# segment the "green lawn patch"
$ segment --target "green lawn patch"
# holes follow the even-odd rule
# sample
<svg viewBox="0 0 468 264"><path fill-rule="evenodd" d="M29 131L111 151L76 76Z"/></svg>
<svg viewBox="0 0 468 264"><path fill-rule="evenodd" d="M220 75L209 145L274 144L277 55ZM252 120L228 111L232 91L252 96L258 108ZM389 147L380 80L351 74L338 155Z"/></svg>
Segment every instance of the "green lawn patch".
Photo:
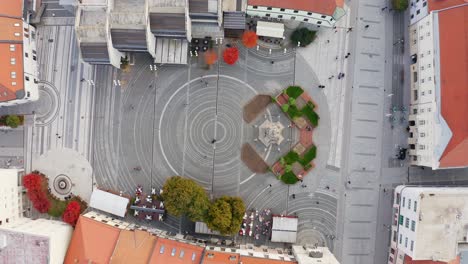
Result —
<svg viewBox="0 0 468 264"><path fill-rule="evenodd" d="M289 86L286 90L286 94L290 97L294 98L295 99L301 95L304 92L302 88L298 86Z"/></svg>
<svg viewBox="0 0 468 264"><path fill-rule="evenodd" d="M302 110L302 112L307 119L311 122L311 123L315 128L318 124L319 118L318 114L314 111L312 107L308 104Z"/></svg>
<svg viewBox="0 0 468 264"><path fill-rule="evenodd" d="M282 175L281 174L281 179L284 183L289 184L295 184L298 180L298 179L294 173L290 171L291 172L287 172Z"/></svg>
<svg viewBox="0 0 468 264"><path fill-rule="evenodd" d="M304 155L302 159L298 162L300 162L302 166L306 166L308 164L314 159L315 159L316 155L316 151L317 149L315 145L313 145Z"/></svg>

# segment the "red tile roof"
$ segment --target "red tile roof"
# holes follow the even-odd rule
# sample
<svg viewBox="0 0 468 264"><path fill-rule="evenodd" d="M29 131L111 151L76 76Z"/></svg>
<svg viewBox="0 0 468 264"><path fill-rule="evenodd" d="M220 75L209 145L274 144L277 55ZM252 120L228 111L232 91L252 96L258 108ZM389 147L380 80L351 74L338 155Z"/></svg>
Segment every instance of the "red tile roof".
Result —
<svg viewBox="0 0 468 264"><path fill-rule="evenodd" d="M439 10L450 7L459 5L464 3L468 3L468 1L466 0L428 0L428 8L429 12L432 11Z"/></svg>
<svg viewBox="0 0 468 264"><path fill-rule="evenodd" d="M460 264L460 257L457 257L457 258L453 260L448 262L444 262L428 260L412 260L411 256L405 255L403 264Z"/></svg>
<svg viewBox="0 0 468 264"><path fill-rule="evenodd" d="M7 16L21 18L22 16L23 4L23 0L2 0L0 6L0 16Z"/></svg>
<svg viewBox="0 0 468 264"><path fill-rule="evenodd" d="M149 263L150 264L199 264L201 260L204 248L202 247L189 244L168 239L162 238L158 238L151 257Z"/></svg>
<svg viewBox="0 0 468 264"><path fill-rule="evenodd" d="M468 119L465 117L468 112L468 9L468 5L463 6L438 12L439 22L440 67L441 105L441 112L453 134L449 142L440 159L440 168L468 166Z"/></svg>
<svg viewBox="0 0 468 264"><path fill-rule="evenodd" d="M316 13L327 15L333 15L337 7L343 7L344 3L344 0L248 0L248 5L257 6L261 6L281 8L289 9L298 10Z"/></svg>
<svg viewBox="0 0 468 264"><path fill-rule="evenodd" d="M202 264L238 264L240 255L238 253L230 252L226 252L212 251L209 250L205 251L203 259Z"/></svg>
<svg viewBox="0 0 468 264"><path fill-rule="evenodd" d="M110 262L110 264L124 264L128 263L137 264L147 264L155 245L157 238L149 233L145 231L137 230L133 231L127 230L122 230L119 235L117 243L112 255Z"/></svg>
<svg viewBox="0 0 468 264"><path fill-rule="evenodd" d="M95 263L100 264L109 263L111 255L113 254L120 231L120 229L82 216L80 216L73 234L64 262L66 264L80 264Z"/></svg>

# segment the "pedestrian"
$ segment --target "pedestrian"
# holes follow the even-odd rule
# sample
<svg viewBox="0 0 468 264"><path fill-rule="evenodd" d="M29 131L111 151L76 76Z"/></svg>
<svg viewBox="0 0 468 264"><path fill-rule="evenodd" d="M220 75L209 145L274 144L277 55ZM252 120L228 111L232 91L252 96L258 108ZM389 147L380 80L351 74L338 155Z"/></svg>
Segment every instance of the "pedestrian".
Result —
<svg viewBox="0 0 468 264"><path fill-rule="evenodd" d="M271 61L272 66L274 63L274 61Z"/></svg>
<svg viewBox="0 0 468 264"><path fill-rule="evenodd" d="M370 25L366 24L368 25L365 25L365 29L369 28Z"/></svg>
<svg viewBox="0 0 468 264"><path fill-rule="evenodd" d="M352 29L354 28L350 27L347 29L347 33L352 31Z"/></svg>
<svg viewBox="0 0 468 264"><path fill-rule="evenodd" d="M272 187L272 184L269 184L269 187Z"/></svg>
<svg viewBox="0 0 468 264"><path fill-rule="evenodd" d="M384 7L380 9L382 10L380 11L384 11L389 7Z"/></svg>
<svg viewBox="0 0 468 264"><path fill-rule="evenodd" d="M330 43L330 40L327 40L327 43Z"/></svg>
<svg viewBox="0 0 468 264"><path fill-rule="evenodd" d="M333 25L333 29L336 29L338 27L334 26Z"/></svg>
<svg viewBox="0 0 468 264"><path fill-rule="evenodd" d="M338 60L338 56L336 56L335 60Z"/></svg>
<svg viewBox="0 0 468 264"><path fill-rule="evenodd" d="M325 188L328 190L331 188L327 185Z"/></svg>
<svg viewBox="0 0 468 264"><path fill-rule="evenodd" d="M350 56L351 53L349 52L348 51L347 56Z"/></svg>
<svg viewBox="0 0 468 264"><path fill-rule="evenodd" d="M334 78L334 75L332 75L327 79L332 80L330 79Z"/></svg>
<svg viewBox="0 0 468 264"><path fill-rule="evenodd" d="M292 198L295 199L296 198L295 194L292 194Z"/></svg>
<svg viewBox="0 0 468 264"><path fill-rule="evenodd" d="M216 139L213 139L211 142L213 145L216 141Z"/></svg>
<svg viewBox="0 0 468 264"><path fill-rule="evenodd" d="M345 55L345 59L347 59L349 55Z"/></svg>

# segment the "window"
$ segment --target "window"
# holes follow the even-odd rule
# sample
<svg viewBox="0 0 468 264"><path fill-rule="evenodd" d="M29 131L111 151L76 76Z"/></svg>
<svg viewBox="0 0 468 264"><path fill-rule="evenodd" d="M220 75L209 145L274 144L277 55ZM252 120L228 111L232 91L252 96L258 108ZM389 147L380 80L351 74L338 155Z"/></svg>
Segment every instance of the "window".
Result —
<svg viewBox="0 0 468 264"><path fill-rule="evenodd" d="M285 9L283 8L281 8L280 11L285 11Z"/></svg>
<svg viewBox="0 0 468 264"><path fill-rule="evenodd" d="M15 65L16 63L16 59L15 58L11 58L10 63L11 65Z"/></svg>
<svg viewBox="0 0 468 264"><path fill-rule="evenodd" d="M12 52L16 50L16 46L14 44L10 44L10 51L12 51Z"/></svg>
<svg viewBox="0 0 468 264"><path fill-rule="evenodd" d="M426 35L428 38L430 36L430 32L427 32Z"/></svg>
<svg viewBox="0 0 468 264"><path fill-rule="evenodd" d="M283 15L278 15L278 18L283 18Z"/></svg>
<svg viewBox="0 0 468 264"><path fill-rule="evenodd" d="M421 83L424 83L425 81L424 77L422 80L421 78ZM424 95L424 92L422 92L422 95Z"/></svg>
<svg viewBox="0 0 468 264"><path fill-rule="evenodd" d="M422 113L424 113L425 112L423 107L420 111Z"/></svg>
<svg viewBox="0 0 468 264"><path fill-rule="evenodd" d="M272 7L267 7L267 10L272 10Z"/></svg>
<svg viewBox="0 0 468 264"><path fill-rule="evenodd" d="M428 79L428 81L432 81L432 77L429 76ZM431 90L429 90L429 94L431 94Z"/></svg>
<svg viewBox="0 0 468 264"><path fill-rule="evenodd" d="M426 149L425 148L425 146L423 145L419 145L419 149L422 150Z"/></svg>
<svg viewBox="0 0 468 264"><path fill-rule="evenodd" d="M291 16L290 18L291 20L295 20L297 18L295 16Z"/></svg>
<svg viewBox="0 0 468 264"><path fill-rule="evenodd" d="M27 59L28 57L28 53L26 51L25 56Z"/></svg>
<svg viewBox="0 0 468 264"><path fill-rule="evenodd" d="M425 69L424 66L421 66L421 70L424 70Z"/></svg>
<svg viewBox="0 0 468 264"><path fill-rule="evenodd" d="M16 86L18 84L15 82L10 83L13 85L11 86Z"/></svg>
<svg viewBox="0 0 468 264"><path fill-rule="evenodd" d="M34 54L33 56L33 60L36 61L37 59L37 58Z"/></svg>
<svg viewBox="0 0 468 264"><path fill-rule="evenodd" d="M424 8L427 4L427 2L424 2L423 5Z"/></svg>
<svg viewBox="0 0 468 264"><path fill-rule="evenodd" d="M411 222L411 231L415 231L415 222L413 219Z"/></svg>
<svg viewBox="0 0 468 264"><path fill-rule="evenodd" d="M258 9L258 6L253 6L253 9Z"/></svg>
<svg viewBox="0 0 468 264"><path fill-rule="evenodd" d="M431 64L429 64L428 63L427 68L431 68Z"/></svg>
<svg viewBox="0 0 468 264"><path fill-rule="evenodd" d="M419 120L419 125L424 125L425 124L425 120Z"/></svg>
<svg viewBox="0 0 468 264"><path fill-rule="evenodd" d="M408 199L408 209L411 209L411 199Z"/></svg>
<svg viewBox="0 0 468 264"><path fill-rule="evenodd" d="M326 18L326 16L324 15L322 15L321 18Z"/></svg>
<svg viewBox="0 0 468 264"><path fill-rule="evenodd" d="M165 247L166 246L162 245L161 244L160 251L159 250L160 254L163 254L164 252Z"/></svg>
<svg viewBox="0 0 468 264"><path fill-rule="evenodd" d="M13 34L15 35L13 36L19 37L20 35L21 34L17 32Z"/></svg>
<svg viewBox="0 0 468 264"><path fill-rule="evenodd" d="M307 18L304 18L303 21L306 22L310 19Z"/></svg>
<svg viewBox="0 0 468 264"><path fill-rule="evenodd" d="M405 207L405 203L406 199L404 196L402 202L402 207Z"/></svg>
<svg viewBox="0 0 468 264"><path fill-rule="evenodd" d="M176 248L173 248L171 252L171 256L175 256L176 252Z"/></svg>
<svg viewBox="0 0 468 264"><path fill-rule="evenodd" d="M15 28L16 27L19 27L21 25L18 23L14 23Z"/></svg>
<svg viewBox="0 0 468 264"><path fill-rule="evenodd" d="M423 40L424 39L423 36L419 36L421 37L418 39Z"/></svg>
<svg viewBox="0 0 468 264"><path fill-rule="evenodd" d="M431 108L430 107L427 109L429 113L430 111L431 113Z"/></svg>
<svg viewBox="0 0 468 264"><path fill-rule="evenodd" d="M192 259L191 257L192 261L195 261L196 257L196 253L192 253Z"/></svg>
<svg viewBox="0 0 468 264"><path fill-rule="evenodd" d="M414 72L413 73L413 78L414 82L417 82L418 78L418 75L416 71Z"/></svg>
<svg viewBox="0 0 468 264"><path fill-rule="evenodd" d="M409 228L409 219L407 216L405 219L405 227L408 228Z"/></svg>
<svg viewBox="0 0 468 264"><path fill-rule="evenodd" d="M184 256L184 250L181 250L179 256L179 258L183 258Z"/></svg>
<svg viewBox="0 0 468 264"><path fill-rule="evenodd" d="M420 14L420 10L417 10L416 14L419 15Z"/></svg>
<svg viewBox="0 0 468 264"><path fill-rule="evenodd" d="M309 15L309 16L313 14L310 12L308 12L307 15Z"/></svg>
<svg viewBox="0 0 468 264"><path fill-rule="evenodd" d="M25 79L27 81L29 81L30 80L28 76L26 76Z"/></svg>
<svg viewBox="0 0 468 264"><path fill-rule="evenodd" d="M414 241L412 240L411 239L410 250L413 251L414 245Z"/></svg>
<svg viewBox="0 0 468 264"><path fill-rule="evenodd" d="M429 56L431 53L430 49L427 53Z"/></svg>
<svg viewBox="0 0 468 264"><path fill-rule="evenodd" d="M424 96L425 94L424 90L423 92L422 90L421 95ZM424 79L422 79L421 82L424 83Z"/></svg>
<svg viewBox="0 0 468 264"><path fill-rule="evenodd" d="M16 77L16 72L11 72L11 78L15 79Z"/></svg>
<svg viewBox="0 0 468 264"><path fill-rule="evenodd" d="M417 201L414 201L414 204L413 209L415 213L417 209Z"/></svg>
<svg viewBox="0 0 468 264"><path fill-rule="evenodd" d="M267 14L264 16L269 17L270 17L270 14Z"/></svg>
<svg viewBox="0 0 468 264"><path fill-rule="evenodd" d="M411 19L415 18L414 17L414 14L411 14Z"/></svg>
<svg viewBox="0 0 468 264"><path fill-rule="evenodd" d="M417 161L418 159L418 157L417 156L413 156L413 161Z"/></svg>
<svg viewBox="0 0 468 264"><path fill-rule="evenodd" d="M399 244L403 243L402 242L402 234L400 234L399 239Z"/></svg>
<svg viewBox="0 0 468 264"><path fill-rule="evenodd" d="M322 21L317 21L317 24L322 24Z"/></svg>
<svg viewBox="0 0 468 264"><path fill-rule="evenodd" d="M405 237L405 247L409 246L408 245L408 239L409 238Z"/></svg>
<svg viewBox="0 0 468 264"><path fill-rule="evenodd" d="M399 225L402 225L403 223L404 217L405 216L401 215L399 217Z"/></svg>
<svg viewBox="0 0 468 264"><path fill-rule="evenodd" d="M413 110L413 114L417 114L418 110L417 112L417 108L414 108Z"/></svg>
<svg viewBox="0 0 468 264"><path fill-rule="evenodd" d="M414 100L418 100L418 90L414 90L413 92L414 96Z"/></svg>
<svg viewBox="0 0 468 264"><path fill-rule="evenodd" d="M295 13L296 13L300 12L297 10L292 11Z"/></svg>
<svg viewBox="0 0 468 264"><path fill-rule="evenodd" d="M420 137L425 137L425 133L420 133ZM410 208L409 207L409 209L410 209Z"/></svg>

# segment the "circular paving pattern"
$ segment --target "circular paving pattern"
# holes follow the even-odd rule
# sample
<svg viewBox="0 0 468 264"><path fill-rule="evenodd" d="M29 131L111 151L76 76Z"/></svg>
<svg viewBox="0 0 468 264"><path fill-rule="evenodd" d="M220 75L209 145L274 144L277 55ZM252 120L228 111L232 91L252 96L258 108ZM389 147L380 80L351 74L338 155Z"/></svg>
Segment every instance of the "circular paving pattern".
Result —
<svg viewBox="0 0 468 264"><path fill-rule="evenodd" d="M51 83L47 82L41 82L39 86L39 97L38 101L34 102L35 106L35 121L37 126L44 126L49 124L57 117L60 105L60 99L58 90Z"/></svg>
<svg viewBox="0 0 468 264"><path fill-rule="evenodd" d="M240 147L242 143L243 124L241 104L256 94L255 90L247 84L235 78L227 76L220 76L219 80L215 75L195 79L179 88L167 101L161 114L159 135L161 151L168 165L175 174L183 174L204 183L211 183L208 179L200 178L200 174L208 176L213 174L213 157L215 166L215 174L224 177L229 177L239 173L239 163ZM174 142L175 134L186 134L173 144L163 144L167 142ZM187 87L189 90L187 96Z"/></svg>
<svg viewBox="0 0 468 264"><path fill-rule="evenodd" d="M53 186L55 191L60 194L63 195L68 195L70 192L72 187L72 183L70 179L67 175L61 174L57 176L56 176L54 180Z"/></svg>

